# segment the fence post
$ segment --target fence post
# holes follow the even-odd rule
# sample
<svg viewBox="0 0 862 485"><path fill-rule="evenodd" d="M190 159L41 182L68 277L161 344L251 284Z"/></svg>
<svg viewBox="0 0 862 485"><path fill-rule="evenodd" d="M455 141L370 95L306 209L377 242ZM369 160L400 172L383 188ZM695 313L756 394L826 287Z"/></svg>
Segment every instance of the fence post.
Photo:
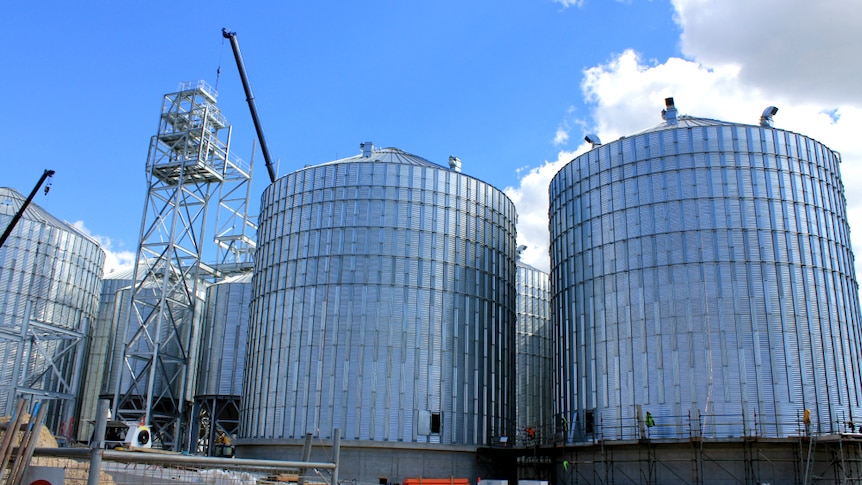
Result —
<svg viewBox="0 0 862 485"><path fill-rule="evenodd" d="M312 433L306 433L302 456L300 461L305 462L309 462L311 457L312 441L313 437ZM305 476L307 472L307 468L303 467L299 469L298 485L304 485L305 481Z"/></svg>
<svg viewBox="0 0 862 485"><path fill-rule="evenodd" d="M103 451L103 446L106 429L108 411L109 409L109 401L105 399L98 400L96 419L96 425L91 444L91 449L90 464L88 478L88 485L98 485Z"/></svg>
<svg viewBox="0 0 862 485"><path fill-rule="evenodd" d="M333 460L335 467L332 473L331 485L338 485L338 475L340 455L340 428L334 429L333 442L333 451L334 455Z"/></svg>
<svg viewBox="0 0 862 485"><path fill-rule="evenodd" d="M16 410L7 425L6 431L0 444L0 475L5 470L13 451L14 440L23 422L23 417L27 402L25 398L19 398Z"/></svg>

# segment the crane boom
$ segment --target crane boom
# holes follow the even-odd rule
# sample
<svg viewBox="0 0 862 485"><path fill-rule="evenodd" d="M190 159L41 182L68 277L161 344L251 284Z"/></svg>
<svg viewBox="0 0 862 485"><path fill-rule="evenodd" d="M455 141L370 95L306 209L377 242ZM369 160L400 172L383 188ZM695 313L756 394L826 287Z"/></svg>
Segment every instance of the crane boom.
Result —
<svg viewBox="0 0 862 485"><path fill-rule="evenodd" d="M224 38L229 39L237 65L248 103L255 128L261 147L265 161L266 166L271 182L276 181L276 176L275 171L259 118L250 85L247 76L235 32L231 32L224 28L221 30Z"/></svg>
<svg viewBox="0 0 862 485"><path fill-rule="evenodd" d="M12 219L0 238L0 246L1 248L10 235L12 231L20 219L39 189L48 177L52 177L56 171L46 169L43 173L36 185L18 210L14 215ZM46 187L45 191L46 195L50 187Z"/></svg>

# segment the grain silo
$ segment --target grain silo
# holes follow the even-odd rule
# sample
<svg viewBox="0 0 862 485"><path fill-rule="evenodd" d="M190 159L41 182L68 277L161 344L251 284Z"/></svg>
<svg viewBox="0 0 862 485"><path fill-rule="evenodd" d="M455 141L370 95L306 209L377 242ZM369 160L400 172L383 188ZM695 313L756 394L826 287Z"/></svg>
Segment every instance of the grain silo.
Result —
<svg viewBox="0 0 862 485"><path fill-rule="evenodd" d="M551 322L549 301L550 285L549 274L518 260L517 269L517 286L516 387L517 400L516 409L517 435L523 444L530 445L552 442L554 437L553 400L553 335Z"/></svg>
<svg viewBox="0 0 862 485"><path fill-rule="evenodd" d="M197 430L195 450L200 453L222 455L231 453L223 448L217 449L217 445L237 438L239 422L239 410L246 356L249 325L249 306L251 298L251 288L252 272L232 276L208 287L205 305L199 356L197 360L196 389L194 398L193 429Z"/></svg>
<svg viewBox="0 0 862 485"><path fill-rule="evenodd" d="M97 316L90 328L87 360L86 361L86 377L81 396L81 409L78 421L78 441L85 442L89 440L94 428L97 405L100 398L110 399L113 389L110 385L115 355L116 313L123 302L119 298L122 289L132 285L133 274L131 268L105 274L102 282Z"/></svg>
<svg viewBox="0 0 862 485"><path fill-rule="evenodd" d="M0 413L11 414L18 396L49 403L46 424L52 432L70 437L75 416L88 328L96 316L105 255L98 243L70 224L59 220L37 205L29 204L0 250L0 354L7 356L0 363ZM25 200L16 190L0 187L0 227L7 228Z"/></svg>
<svg viewBox="0 0 862 485"><path fill-rule="evenodd" d="M460 161L452 156L449 169L395 148L375 149L371 143L362 143L362 155L304 168L276 181L263 193L253 285L251 330L238 455L266 457L273 447L294 445L308 433L327 439L339 428L342 438L342 477L352 469L358 478L398 477L398 462L422 455L444 476L475 476L475 447L514 431L514 367L516 253L514 205L500 190L460 172Z"/></svg>
<svg viewBox="0 0 862 485"><path fill-rule="evenodd" d="M839 445L861 417L860 314L839 155L811 137L772 127L773 106L765 110L758 126L678 115L672 99L668 97L663 123L652 129L593 148L561 169L550 183L551 279L559 374L557 380L558 426L569 442L601 441L605 447L617 440L686 440L675 459L686 453L693 458L685 467L692 480L719 479L728 469L756 482L779 481L810 475L811 460L842 461L846 450L835 444L833 458L822 456L832 436ZM706 440L725 440L725 449L708 448L724 461L721 467L706 468ZM655 460L656 448L652 445L628 451ZM843 468L833 476L846 476Z"/></svg>

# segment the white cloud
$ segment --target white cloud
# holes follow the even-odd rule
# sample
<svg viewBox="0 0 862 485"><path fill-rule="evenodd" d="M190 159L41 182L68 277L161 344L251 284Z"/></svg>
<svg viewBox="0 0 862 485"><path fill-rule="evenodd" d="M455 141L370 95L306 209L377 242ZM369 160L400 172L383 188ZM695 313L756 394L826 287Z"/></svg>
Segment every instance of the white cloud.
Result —
<svg viewBox="0 0 862 485"><path fill-rule="evenodd" d="M555 146L558 146L564 144L568 141L569 135L567 129L562 126L557 129L553 142Z"/></svg>
<svg viewBox="0 0 862 485"><path fill-rule="evenodd" d="M627 50L607 63L585 70L581 86L585 100L592 106L591 115L596 132L603 141L608 142L625 135L630 135L661 123L660 110L665 106L664 98L674 97L682 114L721 118L725 115L737 115L743 106L751 112L746 119L752 123L757 122L762 108L750 98L756 93L748 92L740 93L737 78L738 69L733 66L725 66L709 69L696 63L673 57L662 64L644 62L634 50ZM687 104L689 100L693 103L716 101L715 106L723 109L721 113L703 113L697 110L698 106ZM733 99L717 99L732 95Z"/></svg>
<svg viewBox="0 0 862 485"><path fill-rule="evenodd" d="M572 7L572 6L577 7L579 7L583 5L584 0L554 0L555 3L559 3L560 4L565 8Z"/></svg>
<svg viewBox="0 0 862 485"><path fill-rule="evenodd" d="M556 3L562 4L564 8L572 7L572 6L580 8L584 4L585 0L552 0ZM632 0L616 0L617 3L631 4Z"/></svg>
<svg viewBox="0 0 862 485"><path fill-rule="evenodd" d="M756 125L764 108L773 104L780 109L775 119L775 127L809 135L842 154L842 174L848 205L848 216L851 227L862 233L862 138L858 134L862 121L862 98L855 82L860 75L841 66L844 79L834 79L828 67L833 63L849 63L862 70L862 64L847 62L855 57L862 41L852 28L836 29L832 25L845 25L846 18L834 23L825 18L818 1L809 6L799 1L767 1L748 13L750 3L737 0L673 0L682 30L683 49L690 60L672 57L663 62L642 60L633 49L614 56L605 64L586 69L581 86L583 98L590 107L589 121L585 125L606 143L662 123L660 115L666 97L673 97L681 114ZM506 189L506 193L515 201L519 211L518 244L528 245L523 261L541 269L548 269L547 184L558 170L587 147L583 145L575 152L560 152L558 159L531 170L521 179L519 187ZM794 32L778 27L765 31L778 20L794 26L807 14L818 30L818 35L804 40L812 45L803 45ZM832 15L841 7L849 18L859 19L862 9L852 7L853 3L830 0L821 7ZM854 252L862 265L862 235L854 238ZM819 50L829 62L810 57L810 52ZM847 44L831 51L838 44Z"/></svg>
<svg viewBox="0 0 862 485"><path fill-rule="evenodd" d="M548 251L549 245L548 216L548 184L553 177L561 168L575 157L588 149L588 145L584 143L574 152L560 151L556 161L545 161L541 166L528 170L521 179L519 187L508 187L503 190L515 204L518 211L518 227L517 244L527 246L521 257L522 261L544 271L549 272L550 262Z"/></svg>
<svg viewBox="0 0 862 485"><path fill-rule="evenodd" d="M857 61L862 41L857 29L862 22L862 9L857 1L839 0L757 0L671 0L677 13L676 20L682 28L681 43L684 55L705 65L714 66L731 64L740 66L740 81L747 86L758 86L765 91L781 94L794 99L806 99L816 102L837 104L862 102L862 90L858 89L856 80L862 77L862 63Z"/></svg>
<svg viewBox="0 0 862 485"><path fill-rule="evenodd" d="M135 260L135 254L133 251L121 250L114 250L112 240L106 236L94 235L84 224L84 222L79 220L71 224L76 228L96 240L100 245L106 254L106 258L103 273L106 275L115 271L127 270L133 268Z"/></svg>

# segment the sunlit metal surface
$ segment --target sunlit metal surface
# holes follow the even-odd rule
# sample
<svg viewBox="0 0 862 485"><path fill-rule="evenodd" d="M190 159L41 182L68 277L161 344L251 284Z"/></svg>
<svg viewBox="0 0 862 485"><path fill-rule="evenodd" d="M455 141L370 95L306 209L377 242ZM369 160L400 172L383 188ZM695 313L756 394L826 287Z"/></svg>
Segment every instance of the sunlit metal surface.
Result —
<svg viewBox="0 0 862 485"><path fill-rule="evenodd" d="M811 410L811 431L834 432L847 430L847 423L860 419L860 315L843 186L839 175L839 155L810 137L777 129L679 116L676 125L668 124L594 148L563 167L550 184L552 303L556 319L558 366L558 428L568 440L609 439L638 437L637 405L655 419L654 438L664 425L689 423L688 413L699 418L705 433L719 421L726 423L721 436L786 436L800 433L804 409Z"/></svg>
<svg viewBox="0 0 862 485"><path fill-rule="evenodd" d="M205 306L199 355L197 359L197 377L192 426L193 436L197 441L194 448L200 453L213 454L216 441L222 436L229 438L237 435L239 422L239 407L246 356L249 325L249 306L251 298L251 285L252 273L248 272L228 278L208 287Z"/></svg>
<svg viewBox="0 0 862 485"><path fill-rule="evenodd" d="M134 272L130 269L105 274L102 282L97 316L91 326L86 367L86 378L83 383L83 390L81 394L81 409L78 421L78 431L77 440L87 443L94 428L97 406L100 396L106 396L114 390L110 385L114 363L118 364L122 356L122 342L116 343L117 320L115 314L123 303L121 290L131 286Z"/></svg>
<svg viewBox="0 0 862 485"><path fill-rule="evenodd" d="M516 272L515 206L501 191L485 183L397 149L376 149L364 143L362 155L302 169L274 182L263 194L253 288L250 348L243 399L241 438L302 438L307 432L326 438L338 427L345 439L474 444L486 442L491 435L514 427L515 276Z"/></svg>
<svg viewBox="0 0 862 485"><path fill-rule="evenodd" d="M230 395L239 396L241 392L249 323L249 304L251 297L251 281L252 277L250 273L230 277L210 286L207 290L200 353L197 360L198 369L196 395Z"/></svg>
<svg viewBox="0 0 862 485"><path fill-rule="evenodd" d="M517 424L520 437L529 444L533 442L547 442L553 438L553 353L552 330L549 301L550 285L548 274L522 262L517 263L517 325L516 364Z"/></svg>
<svg viewBox="0 0 862 485"><path fill-rule="evenodd" d="M98 243L71 225L57 219L36 204L30 204L0 251L0 355L4 356L0 363L0 413L11 414L17 398L21 396L44 401L50 406L45 423L52 432L68 436L75 419L75 403L83 376L81 371L88 329L96 315L105 255ZM0 228L5 228L26 198L12 189L0 188Z"/></svg>

